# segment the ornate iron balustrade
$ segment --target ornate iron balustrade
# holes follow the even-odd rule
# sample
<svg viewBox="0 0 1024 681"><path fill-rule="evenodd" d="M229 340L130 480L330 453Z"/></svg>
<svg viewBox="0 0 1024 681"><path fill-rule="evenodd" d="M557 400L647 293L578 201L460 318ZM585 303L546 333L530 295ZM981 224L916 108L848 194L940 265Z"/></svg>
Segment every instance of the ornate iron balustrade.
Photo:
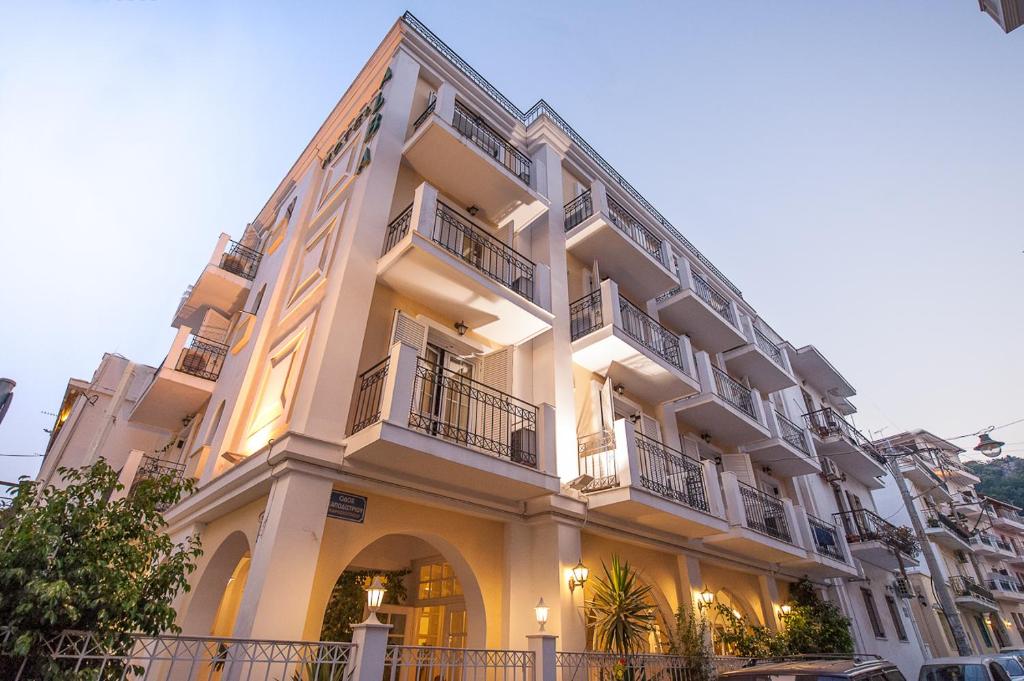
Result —
<svg viewBox="0 0 1024 681"><path fill-rule="evenodd" d="M995 598L990 590L978 584L970 577L962 576L952 576L949 580L950 587L956 597L971 597L980 599L992 604L995 604Z"/></svg>
<svg viewBox="0 0 1024 681"><path fill-rule="evenodd" d="M622 328L625 333L643 346L657 355L684 373L689 374L683 360L683 356L678 335L669 330L629 301L620 294L619 299Z"/></svg>
<svg viewBox="0 0 1024 681"><path fill-rule="evenodd" d="M816 552L819 554L840 562L846 562L839 540L838 532L835 525L810 514L807 514L808 521Z"/></svg>
<svg viewBox="0 0 1024 681"><path fill-rule="evenodd" d="M810 455L808 444L806 440L804 431L780 412L775 410L776 419L779 427L780 436L789 444L805 454Z"/></svg>
<svg viewBox="0 0 1024 681"><path fill-rule="evenodd" d="M578 454L581 474L589 475L593 480L583 488L582 492L589 492L598 491L615 487L619 485L616 463L616 442L614 432L609 430L605 430L589 434L578 438Z"/></svg>
<svg viewBox="0 0 1024 681"><path fill-rule="evenodd" d="M144 479L156 479L160 477L166 476L176 479L182 479L187 465L183 462L177 462L164 460L157 456L147 454L142 457L136 473L136 481Z"/></svg>
<svg viewBox="0 0 1024 681"><path fill-rule="evenodd" d="M484 274L526 299L532 301L534 294L535 265L533 261L474 225L464 220L451 208L444 203L438 202L431 237L432 241Z"/></svg>
<svg viewBox="0 0 1024 681"><path fill-rule="evenodd" d="M638 459L641 486L651 492L660 496L704 512L710 512L703 468L700 463L681 452L639 433L635 433L635 442Z"/></svg>
<svg viewBox="0 0 1024 681"><path fill-rule="evenodd" d="M996 539L996 547L1004 551L1014 553L1012 546L1008 543L1000 539Z"/></svg>
<svg viewBox="0 0 1024 681"><path fill-rule="evenodd" d="M604 323L603 319L601 290L597 289L570 304L570 326L571 340L575 341L603 327Z"/></svg>
<svg viewBox="0 0 1024 681"><path fill-rule="evenodd" d="M409 427L513 462L537 468L537 407L478 381L436 365L422 358L417 358L409 423Z"/></svg>
<svg viewBox="0 0 1024 681"><path fill-rule="evenodd" d="M907 528L899 528L868 509L859 509L851 511L844 511L833 514L837 521L844 529L848 543L859 543L873 541L879 541L909 557L914 557L918 551L917 542Z"/></svg>
<svg viewBox="0 0 1024 681"><path fill-rule="evenodd" d="M432 97L425 109L416 119L413 124L413 130L418 129L421 124L428 118L430 114L434 112L436 105L436 97Z"/></svg>
<svg viewBox="0 0 1024 681"><path fill-rule="evenodd" d="M931 528L937 528L944 527L952 532L965 542L970 542L972 537L971 533L960 523L943 513L934 509L928 508L925 512L925 518L927 526Z"/></svg>
<svg viewBox="0 0 1024 681"><path fill-rule="evenodd" d="M261 252L247 247L235 241L230 241L228 247L221 257L220 268L249 280L254 280L262 256Z"/></svg>
<svg viewBox="0 0 1024 681"><path fill-rule="evenodd" d="M382 255L386 254L400 241L407 235L411 224L411 219L413 206L411 203L407 208L402 211L396 218L389 223L386 232L384 244L382 250Z"/></svg>
<svg viewBox="0 0 1024 681"><path fill-rule="evenodd" d="M810 430L823 439L833 436L840 436L858 448L884 466L887 460L864 435L830 407L826 407L806 414L804 418Z"/></svg>
<svg viewBox="0 0 1024 681"><path fill-rule="evenodd" d="M489 649L474 649L426 646L389 645L385 650L383 681L422 681L437 680L460 681L533 681L534 655L531 651Z"/></svg>
<svg viewBox="0 0 1024 681"><path fill-rule="evenodd" d="M525 184L529 187L531 172L531 161L527 156L517 149L499 133L488 125L481 116L470 111L456 100L452 125L460 134L472 141L475 145L497 161Z"/></svg>
<svg viewBox="0 0 1024 681"><path fill-rule="evenodd" d="M782 501L755 488L739 481L739 489L743 505L745 518L745 524L748 528L788 543L792 542L790 530Z"/></svg>
<svg viewBox="0 0 1024 681"><path fill-rule="evenodd" d="M360 374L358 381L358 388L353 416L353 424L349 432L353 434L367 427L380 420L382 399L390 362L390 357L386 357L369 369Z"/></svg>
<svg viewBox="0 0 1024 681"><path fill-rule="evenodd" d="M732 307L727 298L712 286L698 273L692 271L693 285L693 289L697 296L700 298L731 324L735 326L736 322Z"/></svg>
<svg viewBox="0 0 1024 681"><path fill-rule="evenodd" d="M224 344L194 334L189 337L187 344L182 350L175 368L177 371L209 380L217 381L229 348Z"/></svg>
<svg viewBox="0 0 1024 681"><path fill-rule="evenodd" d="M784 362L782 356L782 350L763 332L754 325L753 328L756 346L774 362L779 368L784 368Z"/></svg>
<svg viewBox="0 0 1024 681"><path fill-rule="evenodd" d="M580 224L593 214L593 206L591 190L588 189L572 200L565 204L564 209L564 229L567 232Z"/></svg>
<svg viewBox="0 0 1024 681"><path fill-rule="evenodd" d="M756 420L756 414L753 403L752 391L717 367L711 365L712 373L714 377L716 389L716 394L724 400L750 417Z"/></svg>
<svg viewBox="0 0 1024 681"><path fill-rule="evenodd" d="M1014 580L1007 576L999 576L987 580L986 585L990 591L999 591L1011 593L1020 594L1024 597L1024 585Z"/></svg>
<svg viewBox="0 0 1024 681"><path fill-rule="evenodd" d="M609 218L612 224L664 266L668 268L662 240L652 232L608 194L607 199L609 214Z"/></svg>

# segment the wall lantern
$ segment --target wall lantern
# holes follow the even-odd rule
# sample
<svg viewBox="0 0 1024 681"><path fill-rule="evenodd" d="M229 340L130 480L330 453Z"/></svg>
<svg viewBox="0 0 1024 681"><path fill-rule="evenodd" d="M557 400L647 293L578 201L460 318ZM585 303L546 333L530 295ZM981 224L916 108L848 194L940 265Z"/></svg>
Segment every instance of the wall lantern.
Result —
<svg viewBox="0 0 1024 681"><path fill-rule="evenodd" d="M573 593L577 587L583 588L589 577L589 569L582 563L582 559L580 559L576 566L572 568L569 583L570 593Z"/></svg>
<svg viewBox="0 0 1024 681"><path fill-rule="evenodd" d="M376 613L382 604L386 590L379 575L374 577L370 585L366 590L367 594L367 603L370 614L367 621L377 621Z"/></svg>
<svg viewBox="0 0 1024 681"><path fill-rule="evenodd" d="M459 336L464 336L468 330L467 325L463 321L459 321L454 324L454 327L457 332Z"/></svg>
<svg viewBox="0 0 1024 681"><path fill-rule="evenodd" d="M792 606L787 603L780 605L780 612L782 617L784 618L790 615L792 611Z"/></svg>
<svg viewBox="0 0 1024 681"><path fill-rule="evenodd" d="M705 587L700 593L699 596L698 606L702 611L707 608L710 607L714 600L714 594Z"/></svg>
<svg viewBox="0 0 1024 681"><path fill-rule="evenodd" d="M543 632L549 616L549 607L545 605L543 597L541 597L534 609L536 620L539 626L539 631Z"/></svg>

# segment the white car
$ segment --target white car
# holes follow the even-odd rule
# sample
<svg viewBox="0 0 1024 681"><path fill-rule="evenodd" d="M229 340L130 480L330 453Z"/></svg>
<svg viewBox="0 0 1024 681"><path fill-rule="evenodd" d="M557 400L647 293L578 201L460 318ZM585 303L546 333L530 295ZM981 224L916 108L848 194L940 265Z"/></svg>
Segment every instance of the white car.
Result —
<svg viewBox="0 0 1024 681"><path fill-rule="evenodd" d="M1002 653L991 655L938 658L929 660L921 667L918 681L1024 681L1024 666L1016 655Z"/></svg>

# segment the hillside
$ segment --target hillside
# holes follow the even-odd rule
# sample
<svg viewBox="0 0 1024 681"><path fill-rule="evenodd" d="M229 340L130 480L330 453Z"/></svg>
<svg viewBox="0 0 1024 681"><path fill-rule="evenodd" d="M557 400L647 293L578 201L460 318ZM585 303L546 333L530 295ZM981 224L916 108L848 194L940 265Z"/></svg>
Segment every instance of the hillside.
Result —
<svg viewBox="0 0 1024 681"><path fill-rule="evenodd" d="M979 493L1003 500L1020 507L1024 507L1024 458L1007 456L996 460L979 462L966 462L967 467L982 479L977 486Z"/></svg>

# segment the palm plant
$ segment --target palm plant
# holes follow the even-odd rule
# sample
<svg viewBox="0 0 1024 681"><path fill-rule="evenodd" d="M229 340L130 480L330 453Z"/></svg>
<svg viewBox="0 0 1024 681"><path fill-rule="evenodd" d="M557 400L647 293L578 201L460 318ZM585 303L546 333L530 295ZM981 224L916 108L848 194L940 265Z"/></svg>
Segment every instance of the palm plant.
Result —
<svg viewBox="0 0 1024 681"><path fill-rule="evenodd" d="M602 562L604 576L595 578L592 597L587 603L593 626L595 648L627 656L645 649L648 635L654 628L655 614L650 599L651 587L641 581L637 572L626 562L621 562L617 555L612 555L610 567Z"/></svg>

